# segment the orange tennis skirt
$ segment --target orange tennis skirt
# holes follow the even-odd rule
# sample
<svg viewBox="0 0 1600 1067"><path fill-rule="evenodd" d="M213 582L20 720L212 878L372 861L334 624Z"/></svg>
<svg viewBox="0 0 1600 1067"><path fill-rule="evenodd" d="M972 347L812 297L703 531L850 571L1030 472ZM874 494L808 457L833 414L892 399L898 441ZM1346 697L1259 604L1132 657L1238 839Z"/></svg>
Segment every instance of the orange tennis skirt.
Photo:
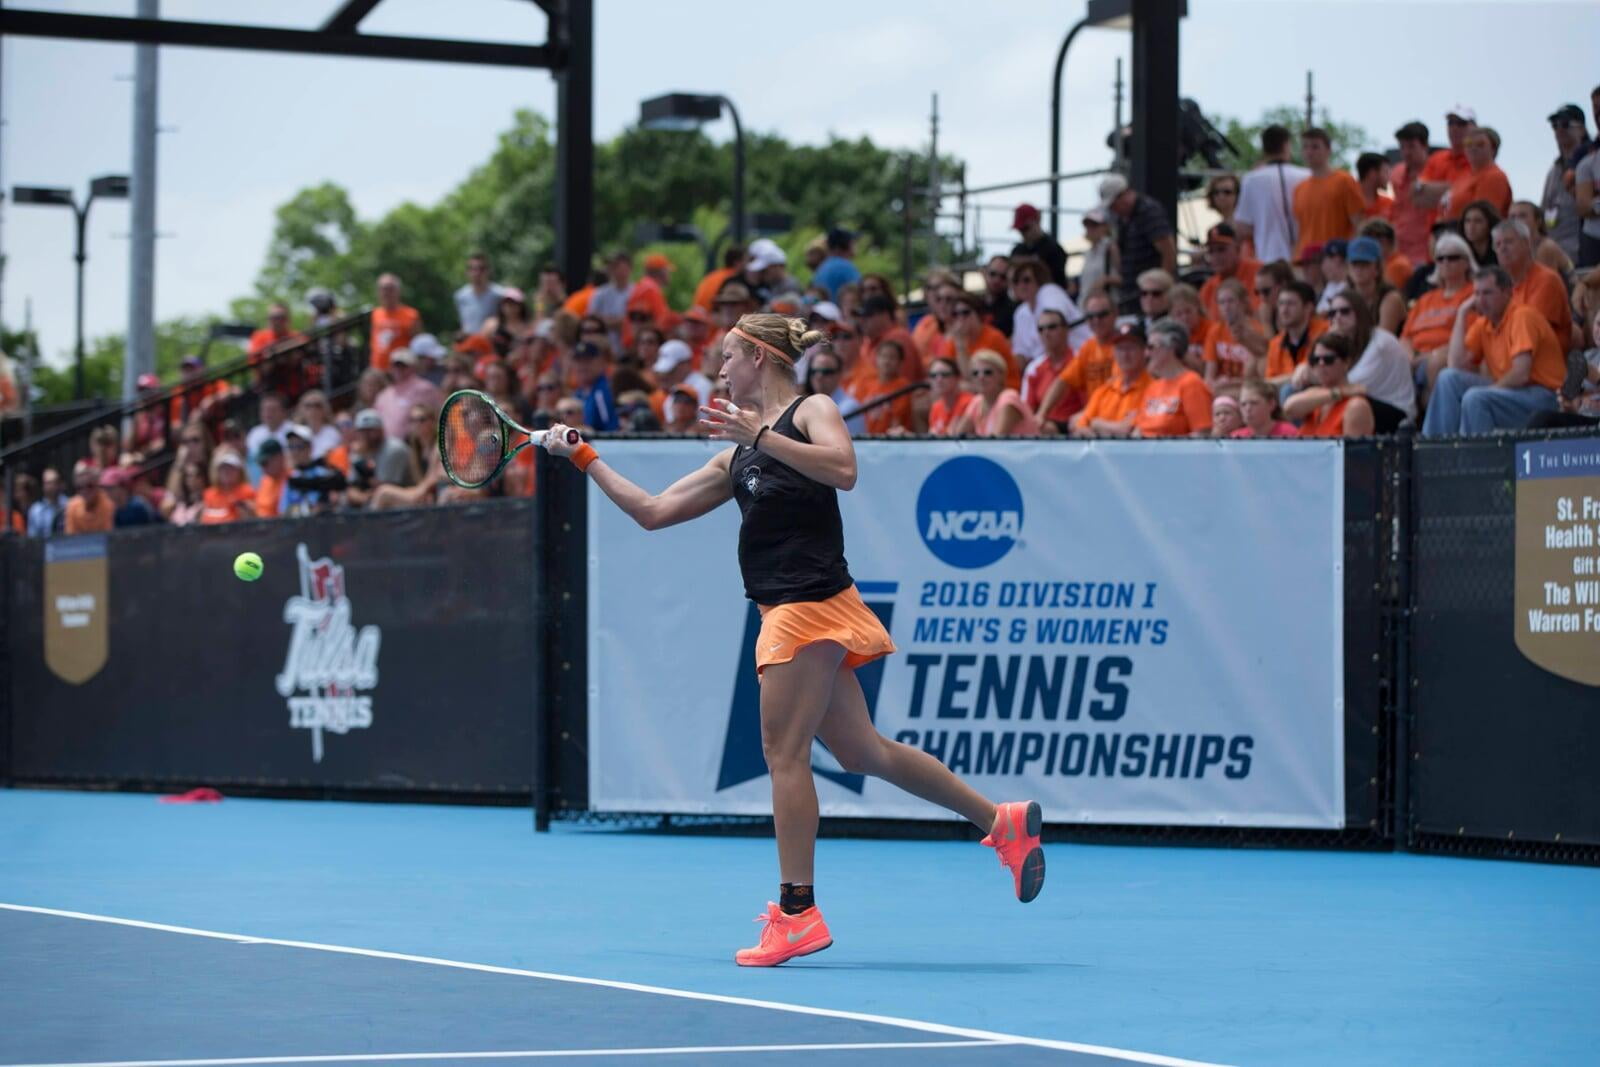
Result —
<svg viewBox="0 0 1600 1067"><path fill-rule="evenodd" d="M799 650L809 645L825 641L837 642L847 651L842 666L853 669L897 651L894 643L878 618L863 602L854 584L823 601L789 603L772 606L758 605L763 620L756 647L756 667L759 675L767 666L791 661Z"/></svg>

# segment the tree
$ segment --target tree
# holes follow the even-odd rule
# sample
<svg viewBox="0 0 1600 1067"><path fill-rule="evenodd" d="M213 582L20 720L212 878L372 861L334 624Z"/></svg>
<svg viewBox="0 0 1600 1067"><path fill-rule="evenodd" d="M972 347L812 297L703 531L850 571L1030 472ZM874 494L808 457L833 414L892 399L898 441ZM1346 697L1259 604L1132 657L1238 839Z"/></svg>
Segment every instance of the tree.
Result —
<svg viewBox="0 0 1600 1067"><path fill-rule="evenodd" d="M198 353L206 348L212 325L219 320L212 318L180 318L156 324L156 373L166 383L177 379L180 362L184 356ZM122 393L123 362L126 349L126 336L119 333L96 338L86 346L84 369L86 396L118 399ZM76 374L71 363L59 368L41 361L36 368L34 384L43 391L41 406L72 401ZM213 366L220 365L221 359L214 354L209 360ZM236 351L229 350L228 356L238 355Z"/></svg>
<svg viewBox="0 0 1600 1067"><path fill-rule="evenodd" d="M1304 110L1288 105L1280 105L1265 110L1257 123L1245 124L1233 117L1209 116L1213 124L1221 130L1236 149L1237 169L1242 172L1254 166L1261 159L1260 132L1267 126L1275 124L1283 126L1292 133L1291 150L1298 162L1299 137L1306 127ZM1360 125L1336 122L1325 108L1316 117L1318 126L1329 133L1332 151L1331 165L1336 168L1347 168L1352 166L1357 155L1373 145L1368 132Z"/></svg>

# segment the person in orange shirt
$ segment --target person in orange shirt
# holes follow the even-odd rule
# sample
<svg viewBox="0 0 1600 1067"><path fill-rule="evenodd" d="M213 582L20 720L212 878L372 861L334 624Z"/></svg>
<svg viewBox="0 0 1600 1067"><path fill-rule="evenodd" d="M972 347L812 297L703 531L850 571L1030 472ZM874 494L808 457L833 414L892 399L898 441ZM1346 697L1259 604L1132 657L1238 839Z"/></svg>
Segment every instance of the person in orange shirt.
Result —
<svg viewBox="0 0 1600 1067"><path fill-rule="evenodd" d="M959 289L947 288L946 292L950 299L948 325L943 335L935 340L932 355L955 359L970 378L969 354L981 350L997 352L1007 363L1006 388L1020 390L1022 378L1022 369L1007 338L985 320L986 305L982 297Z"/></svg>
<svg viewBox="0 0 1600 1067"><path fill-rule="evenodd" d="M1416 197L1420 177L1428 162L1429 150L1429 131L1422 122L1412 121L1402 126L1394 132L1401 160L1390 172L1390 184L1393 194L1393 204L1389 218L1394 228L1396 245L1402 255L1416 265L1428 260L1428 240L1435 217L1435 208L1418 203Z"/></svg>
<svg viewBox="0 0 1600 1067"><path fill-rule="evenodd" d="M596 289L607 284L610 278L604 270L592 270L587 283L567 297L562 306L562 310L568 312L576 318L581 319L589 314L589 302Z"/></svg>
<svg viewBox="0 0 1600 1067"><path fill-rule="evenodd" d="M1291 379L1296 369L1306 358L1315 342L1329 329L1329 322L1314 313L1315 295L1310 286L1303 282L1295 281L1284 287L1279 294L1278 320L1283 328L1269 341L1262 377L1270 383L1280 386Z"/></svg>
<svg viewBox="0 0 1600 1067"><path fill-rule="evenodd" d="M707 272L696 286L692 301L693 305L711 311L717 295L724 283L730 279L742 276L748 257L748 253L744 246L735 244L723 253L723 267Z"/></svg>
<svg viewBox="0 0 1600 1067"><path fill-rule="evenodd" d="M961 291L961 285L954 275L947 271L935 270L928 275L924 287L928 310L917 322L913 329L913 338L920 351L935 355L935 346L948 327L953 300L953 294ZM986 270L1002 271L1009 279L1009 260L1004 257L993 257Z"/></svg>
<svg viewBox="0 0 1600 1067"><path fill-rule="evenodd" d="M115 507L109 496L101 489L101 470L91 462L81 461L74 466L73 476L76 493L66 504L63 532L68 535L107 532L113 528Z"/></svg>
<svg viewBox="0 0 1600 1067"><path fill-rule="evenodd" d="M911 384L903 374L904 352L900 342L893 338L884 338L874 345L872 355L875 373L872 378L858 381L851 390L852 395L863 406L878 398L894 392ZM894 400L865 412L866 433L876 435L914 432L914 425L911 395L905 394Z"/></svg>
<svg viewBox="0 0 1600 1067"><path fill-rule="evenodd" d="M1498 263L1513 280L1513 302L1529 306L1542 315L1550 325L1563 353L1581 340L1574 335L1571 301L1560 275L1534 260L1530 233L1521 222L1508 219L1496 225L1492 231L1493 248Z"/></svg>
<svg viewBox="0 0 1600 1067"><path fill-rule="evenodd" d="M1147 368L1146 338L1143 327L1136 321L1125 321L1118 326L1114 339L1113 356L1118 372L1115 378L1102 384L1090 397L1086 406L1072 421L1072 435L1078 437L1128 437L1132 432L1146 391L1152 380Z"/></svg>
<svg viewBox="0 0 1600 1067"><path fill-rule="evenodd" d="M1212 424L1212 394L1198 374L1188 368L1183 361L1189 342L1188 330L1170 318L1158 322L1151 328L1148 347L1148 372L1152 379L1146 388L1134 420L1133 437L1209 437Z"/></svg>
<svg viewBox="0 0 1600 1067"><path fill-rule="evenodd" d="M1221 314L1217 304L1217 292L1223 281L1235 277L1244 285L1248 295L1261 264L1243 256L1236 232L1232 226L1221 222L1208 231L1205 248L1206 261L1213 274L1200 287L1199 296L1207 316L1213 320L1220 320ZM1256 301L1249 299L1249 305L1253 310Z"/></svg>
<svg viewBox="0 0 1600 1067"><path fill-rule="evenodd" d="M1487 434L1498 429L1522 429L1536 413L1558 410L1557 392L1566 377L1566 363L1562 348L1544 315L1513 298L1514 280L1503 266L1479 269L1474 280L1474 295L1458 307L1449 345L1449 366L1439 374L1422 428L1422 436ZM1482 317L1467 326L1474 310Z"/></svg>
<svg viewBox="0 0 1600 1067"><path fill-rule="evenodd" d="M256 459L261 471L261 476L254 492L253 503L255 517L262 518L278 517L281 512L284 485L289 473L289 468L284 446L278 439L269 437L258 446Z"/></svg>
<svg viewBox="0 0 1600 1067"><path fill-rule="evenodd" d="M1447 362L1449 342L1458 307L1473 295L1471 279L1477 268L1467 242L1456 233L1444 233L1436 240L1434 254L1435 268L1431 278L1434 287L1420 297L1410 310L1400 337L1401 343L1411 361L1418 390L1431 389Z"/></svg>
<svg viewBox="0 0 1600 1067"><path fill-rule="evenodd" d="M1389 284L1403 292L1415 271L1415 264L1406 256L1397 250L1395 229L1389 220L1381 218L1369 218L1360 226L1359 234L1377 241L1381 251L1382 275Z"/></svg>
<svg viewBox="0 0 1600 1067"><path fill-rule="evenodd" d="M874 296L863 301L857 316L857 323L862 335L862 359L857 362L851 381L844 384L854 392L853 384L869 384L876 376L876 367L872 358L875 347L886 340L893 340L900 345L903 355L902 372L908 381L920 381L925 376L921 356L909 332L895 322L895 304L883 296Z"/></svg>
<svg viewBox="0 0 1600 1067"><path fill-rule="evenodd" d="M976 400L976 394L963 389L958 365L953 359L937 357L929 363L928 378L932 388L933 397L928 416L928 433L935 436L950 436Z"/></svg>
<svg viewBox="0 0 1600 1067"><path fill-rule="evenodd" d="M1453 182L1471 168L1464 150L1464 141L1477 127L1475 109L1458 103L1446 115L1447 132L1449 147L1431 153L1416 180L1413 190L1413 203L1422 208L1437 208L1443 216L1442 203Z"/></svg>
<svg viewBox="0 0 1600 1067"><path fill-rule="evenodd" d="M1313 382L1285 402L1284 413L1287 418L1301 420L1298 436L1311 438L1364 437L1373 435L1375 424L1373 410L1361 387L1350 383L1348 375L1356 357L1349 338L1331 334L1318 338L1308 359Z"/></svg>
<svg viewBox="0 0 1600 1067"><path fill-rule="evenodd" d="M1298 229L1297 255L1310 245L1352 237L1366 209L1360 185L1348 172L1333 170L1330 165L1331 145L1327 131L1312 126L1301 134L1302 155L1311 174L1293 190L1293 210Z"/></svg>
<svg viewBox="0 0 1600 1067"><path fill-rule="evenodd" d="M1117 326L1112 298L1103 288L1090 293L1084 302L1084 313L1093 335L1079 347L1057 378L1045 391L1035 413L1042 424L1050 421L1050 413L1070 394L1076 394L1078 409L1103 385L1115 376L1116 366L1113 355ZM1057 427L1064 432L1071 432L1070 419L1068 425Z"/></svg>
<svg viewBox="0 0 1600 1067"><path fill-rule="evenodd" d="M1188 347L1182 358L1183 364L1203 377L1206 366L1204 356L1206 346L1216 326L1214 322L1207 318L1197 290L1186 283L1176 283L1168 292L1169 311L1168 316L1184 327L1188 334Z"/></svg>
<svg viewBox="0 0 1600 1067"><path fill-rule="evenodd" d="M235 452L219 450L213 462L213 484L204 491L200 523L204 525L230 523L254 516L255 492L246 480L243 460Z"/></svg>
<svg viewBox="0 0 1600 1067"><path fill-rule="evenodd" d="M1378 153L1365 152L1358 157L1356 171L1358 184L1361 189L1364 203L1363 216L1369 219L1376 218L1387 219L1391 218L1395 200L1379 191L1390 184L1390 168L1386 157Z"/></svg>
<svg viewBox="0 0 1600 1067"><path fill-rule="evenodd" d="M371 312L370 335L370 366L385 371L389 370L391 353L398 348L408 347L412 337L421 331L421 318L417 310L401 302L401 281L394 273L384 273L377 280L378 304Z"/></svg>
<svg viewBox="0 0 1600 1067"><path fill-rule="evenodd" d="M267 349L291 340L304 339L301 335L292 330L290 324L290 311L287 305L281 302L274 302L268 308L268 325L256 330L252 333L248 342L247 353L252 366L259 364L261 356Z"/></svg>
<svg viewBox="0 0 1600 1067"><path fill-rule="evenodd" d="M1509 180L1494 161L1498 148L1498 135L1489 127L1480 127L1467 135L1464 141L1464 151L1470 167L1456 176L1442 205L1443 218L1457 218L1468 204L1481 199L1488 201L1503 219L1508 214L1513 198Z"/></svg>
<svg viewBox="0 0 1600 1067"><path fill-rule="evenodd" d="M1076 390L1063 390L1057 404L1045 410L1044 418L1035 414L1045 393L1060 377L1074 357L1068 338L1066 314L1055 308L1046 308L1038 313L1037 326L1044 348L1044 355L1034 360L1025 371L1020 397L1024 405L1040 424L1064 431L1068 428L1071 417L1084 405L1084 394Z"/></svg>
<svg viewBox="0 0 1600 1067"><path fill-rule="evenodd" d="M1214 393L1235 388L1243 381L1253 363L1265 357L1268 349L1268 336L1257 320L1249 312L1245 287L1236 279L1226 279L1218 289L1219 320L1212 328L1204 350L1205 380ZM1281 287L1265 278L1265 270L1257 281L1258 288L1276 293Z"/></svg>

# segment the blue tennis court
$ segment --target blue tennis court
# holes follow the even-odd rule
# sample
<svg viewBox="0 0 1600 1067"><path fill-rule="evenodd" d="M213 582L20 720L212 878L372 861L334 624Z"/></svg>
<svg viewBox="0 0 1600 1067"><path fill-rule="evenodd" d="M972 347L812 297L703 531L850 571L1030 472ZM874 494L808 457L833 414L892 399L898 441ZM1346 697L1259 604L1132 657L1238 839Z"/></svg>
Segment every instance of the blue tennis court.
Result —
<svg viewBox="0 0 1600 1067"><path fill-rule="evenodd" d="M1022 908L986 849L959 843L828 840L820 845L819 897L837 941L830 951L771 970L739 970L729 959L758 929L746 921L771 894L771 841L572 830L534 836L523 810L227 799L222 805L168 806L149 796L5 791L0 804L0 1064L199 1064L535 1061L620 1063L912 1064L1583 1062L1600 1035L1600 870L1396 855L1054 845L1046 894Z"/></svg>

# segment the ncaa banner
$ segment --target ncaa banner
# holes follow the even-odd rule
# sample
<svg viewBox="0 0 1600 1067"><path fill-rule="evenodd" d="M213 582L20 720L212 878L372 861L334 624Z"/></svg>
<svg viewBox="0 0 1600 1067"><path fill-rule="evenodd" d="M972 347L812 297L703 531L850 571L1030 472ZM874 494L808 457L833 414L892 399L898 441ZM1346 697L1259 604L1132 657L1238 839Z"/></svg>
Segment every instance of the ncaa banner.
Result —
<svg viewBox="0 0 1600 1067"><path fill-rule="evenodd" d="M929 752L993 799L1039 799L1049 821L1305 828L1343 827L1343 454L1339 442L889 442L858 442L858 487L840 497L849 567L863 598L892 635L900 651L857 672L875 725L883 735ZM588 489L590 805L597 811L769 814L771 796L760 744L760 687L753 668L759 613L743 596L736 555L738 512L732 503L697 521L654 533L643 532L591 484ZM815 742L813 755L822 814L860 817L957 818L882 781L848 774ZM649 491L660 491L716 453L710 442L610 441L606 461Z"/></svg>

